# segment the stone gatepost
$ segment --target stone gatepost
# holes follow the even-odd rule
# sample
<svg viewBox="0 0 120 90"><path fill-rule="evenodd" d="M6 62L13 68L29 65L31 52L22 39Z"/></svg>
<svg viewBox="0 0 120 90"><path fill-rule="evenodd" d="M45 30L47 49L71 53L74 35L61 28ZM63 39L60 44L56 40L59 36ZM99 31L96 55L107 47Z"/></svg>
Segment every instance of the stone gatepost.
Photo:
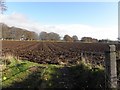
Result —
<svg viewBox="0 0 120 90"><path fill-rule="evenodd" d="M105 54L105 72L106 76L105 74L106 84L106 88L117 88L117 70L116 57L116 49L115 45L109 45L109 51L106 51Z"/></svg>

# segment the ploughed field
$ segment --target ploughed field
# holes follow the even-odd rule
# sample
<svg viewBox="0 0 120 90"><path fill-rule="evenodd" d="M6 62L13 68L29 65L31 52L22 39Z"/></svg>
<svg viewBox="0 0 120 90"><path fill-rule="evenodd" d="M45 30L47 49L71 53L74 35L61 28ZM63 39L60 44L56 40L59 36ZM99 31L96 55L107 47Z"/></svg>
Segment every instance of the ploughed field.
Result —
<svg viewBox="0 0 120 90"><path fill-rule="evenodd" d="M93 61L98 63L103 63L104 57L104 51L108 51L109 49L108 44L102 43L89 43L71 42L51 42L33 41L2 41L2 54L3 56L8 55L13 55L23 60L26 60L39 63L42 64L64 64L62 63L69 64L73 64L77 63L78 60L81 60L81 56L85 57L87 61L88 58L88 60L93 62ZM118 46L120 45L117 45L117 49L120 49ZM82 51L82 55L81 53ZM86 57L84 56L88 56ZM94 53L91 53L92 52Z"/></svg>

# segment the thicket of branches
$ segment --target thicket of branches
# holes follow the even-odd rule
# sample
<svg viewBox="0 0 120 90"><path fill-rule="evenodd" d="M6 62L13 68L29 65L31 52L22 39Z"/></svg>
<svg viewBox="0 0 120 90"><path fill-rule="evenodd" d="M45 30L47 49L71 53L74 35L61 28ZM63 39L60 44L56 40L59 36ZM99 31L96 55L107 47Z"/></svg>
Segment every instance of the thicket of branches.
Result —
<svg viewBox="0 0 120 90"><path fill-rule="evenodd" d="M8 40L12 40L10 39L15 40L37 40L38 38L38 37L37 33L23 29L14 27L9 27L6 25L1 23L0 26L1 28L2 26L2 32L1 30L2 34L2 35L1 39L6 40L7 39Z"/></svg>

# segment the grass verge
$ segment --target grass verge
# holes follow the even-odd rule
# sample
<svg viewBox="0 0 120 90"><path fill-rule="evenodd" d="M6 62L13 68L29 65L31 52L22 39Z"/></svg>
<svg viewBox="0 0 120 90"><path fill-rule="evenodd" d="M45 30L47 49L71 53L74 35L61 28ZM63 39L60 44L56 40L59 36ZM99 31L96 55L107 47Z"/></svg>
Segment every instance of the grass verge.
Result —
<svg viewBox="0 0 120 90"><path fill-rule="evenodd" d="M69 66L56 65L44 64L40 64L32 62L22 60L18 60L13 57L10 59L10 63L2 70L2 87L5 88L40 88L38 89L45 88L70 88L68 89L75 88L104 88L104 69L100 67L94 68L92 68L91 64L87 64L84 62L79 63L81 64Z"/></svg>

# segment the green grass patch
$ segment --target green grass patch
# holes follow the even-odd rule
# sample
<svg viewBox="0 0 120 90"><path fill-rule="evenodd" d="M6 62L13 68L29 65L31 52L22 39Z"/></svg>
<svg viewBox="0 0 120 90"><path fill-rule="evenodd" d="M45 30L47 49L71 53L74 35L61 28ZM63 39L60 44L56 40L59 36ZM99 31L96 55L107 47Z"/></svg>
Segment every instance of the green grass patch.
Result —
<svg viewBox="0 0 120 90"><path fill-rule="evenodd" d="M97 88L104 88L104 69L100 67L92 68L91 64L86 64L83 62L82 62L78 65L64 66L60 65L44 64L40 64L32 62L20 60L18 60L14 58L12 58L11 62L9 65L8 64L4 70L3 68L2 83L2 87L5 88L41 88L77 88Z"/></svg>
<svg viewBox="0 0 120 90"><path fill-rule="evenodd" d="M38 65L36 63L32 63L27 61L19 61L21 60L16 61L14 58L9 66L8 64L6 67L2 72L2 83L3 87L8 87L12 85L12 83L16 82L20 82L24 80L30 73L33 73L29 71L29 68Z"/></svg>

